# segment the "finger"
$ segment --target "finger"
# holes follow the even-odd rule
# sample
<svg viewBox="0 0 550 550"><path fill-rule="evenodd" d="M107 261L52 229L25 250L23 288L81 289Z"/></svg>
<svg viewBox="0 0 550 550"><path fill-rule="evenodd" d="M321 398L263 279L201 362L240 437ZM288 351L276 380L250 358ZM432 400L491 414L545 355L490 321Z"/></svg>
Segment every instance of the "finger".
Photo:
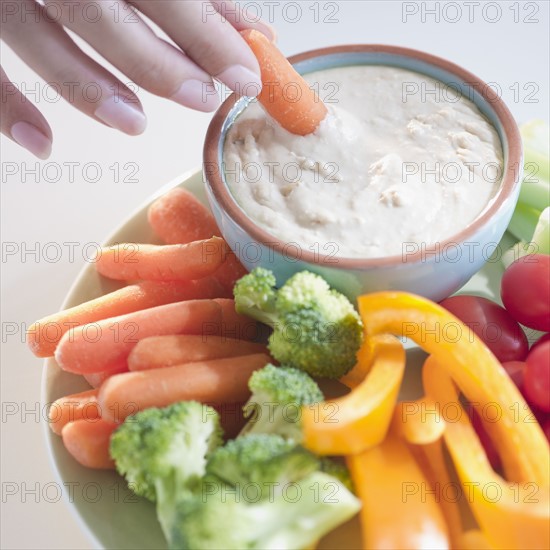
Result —
<svg viewBox="0 0 550 550"><path fill-rule="evenodd" d="M132 4L158 24L195 63L240 95L255 97L261 90L260 70L257 60L250 49L233 26L220 16L211 3L206 1L132 0Z"/></svg>
<svg viewBox="0 0 550 550"><path fill-rule="evenodd" d="M38 110L18 89L8 78L4 70L0 66L0 84L1 88L0 95L0 132L14 141L40 159L45 159L49 157L52 149L52 132L46 120Z"/></svg>
<svg viewBox="0 0 550 550"><path fill-rule="evenodd" d="M2 39L32 68L48 83L56 86L59 93L75 107L98 121L131 135L141 134L146 127L146 119L138 99L133 92L105 69L81 51L60 25L53 22L44 11L42 6L30 0L23 0L19 3L26 10L26 14L36 11L37 17L16 15L5 18Z"/></svg>
<svg viewBox="0 0 550 550"><path fill-rule="evenodd" d="M219 105L219 98L210 75L200 68L178 49L159 38L139 16L132 7L122 0L110 1L109 9L120 15L116 17L106 14L91 25L87 13L88 2L73 3L62 0L47 0L46 7L54 7L61 16L61 22L85 40L98 52L139 86L156 95L170 99L182 105L201 111L214 111Z"/></svg>
<svg viewBox="0 0 550 550"><path fill-rule="evenodd" d="M250 9L246 9L242 8L233 1L225 0L209 0L215 10L237 30L254 29L260 31L272 42L276 42L277 38L276 30L269 24L261 19L257 13L253 13Z"/></svg>

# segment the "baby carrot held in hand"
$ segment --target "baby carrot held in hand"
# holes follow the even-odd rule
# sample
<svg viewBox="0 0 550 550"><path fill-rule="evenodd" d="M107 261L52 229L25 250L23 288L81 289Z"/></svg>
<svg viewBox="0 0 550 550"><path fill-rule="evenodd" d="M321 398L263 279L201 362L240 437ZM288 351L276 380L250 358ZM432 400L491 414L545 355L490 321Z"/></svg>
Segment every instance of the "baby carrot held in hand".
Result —
<svg viewBox="0 0 550 550"><path fill-rule="evenodd" d="M259 353L268 353L264 345L217 335L208 336L192 335L166 335L146 338L137 343L128 357L128 366L131 371L139 371L194 362L233 357Z"/></svg>
<svg viewBox="0 0 550 550"><path fill-rule="evenodd" d="M137 279L166 281L199 279L213 273L223 263L228 252L228 248L224 240L218 237L213 237L207 240L195 241L187 244L173 245L159 245L125 243L102 249L96 261L96 268L99 273L111 279L124 280L133 280Z"/></svg>
<svg viewBox="0 0 550 550"><path fill-rule="evenodd" d="M259 31L248 29L240 32L241 34L257 58L261 70L262 90L258 97L265 110L284 128L293 134L306 135L315 131L327 114L327 108L302 77L293 67L275 45L271 42Z"/></svg>
<svg viewBox="0 0 550 550"><path fill-rule="evenodd" d="M70 328L170 303L186 300L224 297L229 294L215 279L209 277L193 281L180 281L168 282L146 281L131 285L46 317L32 324L27 331L27 343L33 353L39 357L47 357L52 356L61 338Z"/></svg>
<svg viewBox="0 0 550 550"><path fill-rule="evenodd" d="M118 422L123 420L129 415L150 407L164 407L181 400L195 400L205 403L217 405L233 402L245 402L249 397L248 381L253 371L261 368L271 361L270 356L263 354L252 355L198 362L136 372L125 373L113 376L104 382L99 391L99 400L103 418Z"/></svg>

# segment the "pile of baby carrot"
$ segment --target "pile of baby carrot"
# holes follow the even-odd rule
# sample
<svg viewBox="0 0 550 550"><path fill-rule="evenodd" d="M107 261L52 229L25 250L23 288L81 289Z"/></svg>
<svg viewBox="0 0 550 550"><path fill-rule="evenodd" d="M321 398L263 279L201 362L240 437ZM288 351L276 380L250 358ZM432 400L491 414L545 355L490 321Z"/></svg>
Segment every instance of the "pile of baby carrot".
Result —
<svg viewBox="0 0 550 550"><path fill-rule="evenodd" d="M129 283L118 290L39 320L29 328L27 341L32 351L39 357L54 356L60 369L84 376L93 389L58 399L50 408L49 419L52 430L61 436L68 451L84 466L99 468L113 468L108 449L110 434L127 416L148 407L161 407L180 400L195 399L218 407L232 403L231 411L240 411L240 405L249 397L247 383L252 372L270 361L265 346L253 342L257 335L255 322L236 313L231 295L234 282L247 272L221 237L212 214L191 194L182 188L175 188L152 204L148 213L148 220L154 231L166 244L162 245L124 243L101 249L94 266L102 276ZM236 423L239 415L227 415L226 421ZM230 425L225 427L229 433L234 431Z"/></svg>

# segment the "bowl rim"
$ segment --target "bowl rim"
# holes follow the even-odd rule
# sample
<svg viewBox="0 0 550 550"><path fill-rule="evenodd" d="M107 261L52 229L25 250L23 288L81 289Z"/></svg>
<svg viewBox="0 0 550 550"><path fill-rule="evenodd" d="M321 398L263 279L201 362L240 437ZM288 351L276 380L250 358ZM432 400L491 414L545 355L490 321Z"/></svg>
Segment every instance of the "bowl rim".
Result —
<svg viewBox="0 0 550 550"><path fill-rule="evenodd" d="M458 246L474 235L493 218L519 185L523 157L522 144L519 129L510 111L500 96L494 96L489 93L491 89L483 80L455 63L429 53L414 49L399 46L380 44L348 44L310 50L288 57L289 62L294 64L315 58L342 53L380 53L412 58L434 66L456 76L462 81L473 87L490 106L496 118L500 122L505 140L500 140L503 151L503 173L499 188L488 205L472 222L459 232L443 240L427 244L429 255L438 256L440 252L433 253L431 247L438 245L439 252L453 246ZM421 249L408 254L405 261L402 253L398 255L369 258L330 256L310 251L300 246L295 251L288 247L288 243L273 235L261 227L248 216L233 197L223 180L218 155L219 142L228 115L240 99L236 94L232 94L220 107L212 119L206 134L203 152L203 179L221 208L227 215L255 241L291 260L326 266L336 269L364 269L410 264L425 261L426 251Z"/></svg>

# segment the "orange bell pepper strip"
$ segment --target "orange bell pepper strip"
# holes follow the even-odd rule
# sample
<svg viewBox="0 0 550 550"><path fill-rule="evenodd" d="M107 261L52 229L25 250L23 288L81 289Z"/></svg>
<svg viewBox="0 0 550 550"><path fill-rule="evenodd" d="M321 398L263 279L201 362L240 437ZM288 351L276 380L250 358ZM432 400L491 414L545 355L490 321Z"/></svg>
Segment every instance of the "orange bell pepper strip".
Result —
<svg viewBox="0 0 550 550"><path fill-rule="evenodd" d="M448 498L446 490L454 487L444 456L442 436L445 428L445 423L441 415L439 404L427 397L415 401L398 403L395 410L392 428L409 443L409 448L428 481L445 518L453 548L457 548L463 533L463 529L458 497Z"/></svg>
<svg viewBox="0 0 550 550"><path fill-rule="evenodd" d="M403 401L398 403L395 409L394 417L395 427L397 431L407 442L417 445L425 445L436 441L440 439L445 428L445 423L442 419L438 404L429 397L425 397L414 401Z"/></svg>
<svg viewBox="0 0 550 550"><path fill-rule="evenodd" d="M547 441L540 427L527 421L531 418L531 413L519 391L489 349L456 318L442 307L422 297L402 292L379 292L358 297L358 303L367 338L382 334L393 334L409 337L430 354L441 368L445 370L468 400L483 407L489 403L496 405L503 415L493 426L495 444L500 454L507 477L519 481L531 481L542 487L547 487L550 482L550 453Z"/></svg>
<svg viewBox="0 0 550 550"><path fill-rule="evenodd" d="M489 543L486 538L480 530L475 529L471 529L463 533L460 538L456 546L457 549L462 550L495 550Z"/></svg>
<svg viewBox="0 0 550 550"><path fill-rule="evenodd" d="M447 525L451 542L452 548L460 548L459 544L463 533L463 526L459 503L460 499L455 497L454 492L449 499L448 490L455 491L454 482L449 473L443 451L443 440L439 439L433 442L421 445L416 445L410 444L409 448L430 484L431 490L435 492L437 501L441 509Z"/></svg>
<svg viewBox="0 0 550 550"><path fill-rule="evenodd" d="M302 417L303 445L315 453L323 455L346 455L356 453L377 445L384 439L392 417L405 367L405 354L402 344L394 336L384 335L371 339L373 362L367 377L348 394L340 398L318 404L302 407Z"/></svg>
<svg viewBox="0 0 550 550"><path fill-rule="evenodd" d="M457 390L449 374L432 355L424 364L424 376L426 393L438 401L446 424L443 437L461 482L468 494L468 503L484 536L491 547L498 549L531 549L550 548L550 488L543 475L530 477L526 474L522 477L505 480L494 472L465 411L459 401ZM512 455L511 466L514 471L523 472L530 471L523 464L525 453L518 453L517 432L539 433L529 428L535 424L524 424L513 428L501 448ZM533 453L533 459L543 461L548 449L548 444L539 445L534 436L526 454ZM493 425L496 432L498 422Z"/></svg>
<svg viewBox="0 0 550 550"><path fill-rule="evenodd" d="M363 503L360 513L364 549L423 549L432 548L445 549L450 547L447 527L441 510L435 499L435 495L429 489L429 484L406 444L397 434L390 430L384 441L379 445L356 455L348 456L346 460L358 495Z"/></svg>

